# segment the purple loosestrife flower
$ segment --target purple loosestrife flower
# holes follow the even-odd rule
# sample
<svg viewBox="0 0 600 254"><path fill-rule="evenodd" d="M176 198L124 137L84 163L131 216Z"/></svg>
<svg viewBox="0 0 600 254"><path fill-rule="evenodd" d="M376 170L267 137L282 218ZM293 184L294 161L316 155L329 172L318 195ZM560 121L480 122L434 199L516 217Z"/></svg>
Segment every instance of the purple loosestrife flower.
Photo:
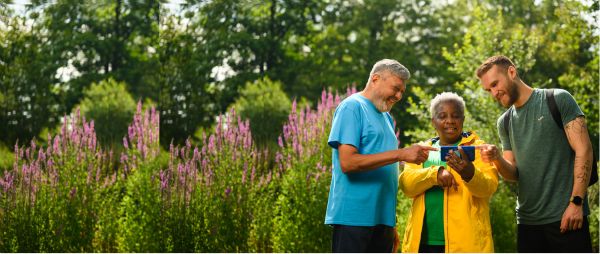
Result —
<svg viewBox="0 0 600 254"><path fill-rule="evenodd" d="M192 161L199 161L200 159L200 154L197 147L194 147Z"/></svg>
<svg viewBox="0 0 600 254"><path fill-rule="evenodd" d="M283 126L283 130L284 138L286 141L287 142L289 141L291 134L290 128L287 124Z"/></svg>
<svg viewBox="0 0 600 254"><path fill-rule="evenodd" d="M88 150L92 151L95 150L96 144L96 138L95 134L92 133L88 138L87 144Z"/></svg>
<svg viewBox="0 0 600 254"><path fill-rule="evenodd" d="M9 172L5 172L4 179L2 185L4 192L6 193L13 188L14 178L14 177L13 173Z"/></svg>
<svg viewBox="0 0 600 254"><path fill-rule="evenodd" d="M88 186L91 182L94 170L93 172L93 164L91 163L89 164L88 165L88 169L87 174L86 183Z"/></svg>
<svg viewBox="0 0 600 254"><path fill-rule="evenodd" d="M128 126L128 137L131 142L134 138L134 127L132 126Z"/></svg>
<svg viewBox="0 0 600 254"><path fill-rule="evenodd" d="M232 189L230 188L232 187L227 187L225 191L224 192L226 198L229 197L229 193L230 194Z"/></svg>
<svg viewBox="0 0 600 254"><path fill-rule="evenodd" d="M73 199L75 196L77 192L77 188L75 187L73 187L69 193L70 199Z"/></svg>
<svg viewBox="0 0 600 254"><path fill-rule="evenodd" d="M215 136L211 135L209 138L208 147L208 152L212 154L216 154L215 145Z"/></svg>
<svg viewBox="0 0 600 254"><path fill-rule="evenodd" d="M38 153L38 157L37 161L38 163L41 162L45 162L46 160L46 154L44 152L43 148L40 148Z"/></svg>
<svg viewBox="0 0 600 254"><path fill-rule="evenodd" d="M127 171L128 156L124 153L121 153L120 162L123 166L124 164L125 169L123 170Z"/></svg>
<svg viewBox="0 0 600 254"><path fill-rule="evenodd" d="M54 137L54 139L53 150L54 154L60 155L61 154L60 145L60 136L58 135Z"/></svg>
<svg viewBox="0 0 600 254"><path fill-rule="evenodd" d="M178 151L179 155L182 160L185 160L186 158L186 156L185 147L181 147L181 149L178 149L176 152Z"/></svg>
<svg viewBox="0 0 600 254"><path fill-rule="evenodd" d="M99 183L101 175L101 168L103 167L98 166L96 170L95 182L98 183Z"/></svg>
<svg viewBox="0 0 600 254"><path fill-rule="evenodd" d="M125 149L129 149L129 144L128 146L127 138L125 137L123 137L123 145Z"/></svg>
<svg viewBox="0 0 600 254"><path fill-rule="evenodd" d="M243 167L242 180L242 184L245 184L246 180L246 177L248 169L248 162L246 161L244 161Z"/></svg>
<svg viewBox="0 0 600 254"><path fill-rule="evenodd" d="M164 171L162 169L159 173L159 174L160 185L161 191L165 191L169 189L168 188L169 176L168 171Z"/></svg>

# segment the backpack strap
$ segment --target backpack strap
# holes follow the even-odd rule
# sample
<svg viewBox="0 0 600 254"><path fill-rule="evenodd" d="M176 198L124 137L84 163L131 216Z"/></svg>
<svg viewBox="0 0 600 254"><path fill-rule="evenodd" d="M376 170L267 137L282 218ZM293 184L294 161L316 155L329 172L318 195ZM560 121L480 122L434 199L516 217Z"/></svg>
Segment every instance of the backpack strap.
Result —
<svg viewBox="0 0 600 254"><path fill-rule="evenodd" d="M554 89L545 89L545 94L547 105L548 106L554 121L561 130L565 129L564 128L562 122L562 118L555 99L554 94Z"/></svg>

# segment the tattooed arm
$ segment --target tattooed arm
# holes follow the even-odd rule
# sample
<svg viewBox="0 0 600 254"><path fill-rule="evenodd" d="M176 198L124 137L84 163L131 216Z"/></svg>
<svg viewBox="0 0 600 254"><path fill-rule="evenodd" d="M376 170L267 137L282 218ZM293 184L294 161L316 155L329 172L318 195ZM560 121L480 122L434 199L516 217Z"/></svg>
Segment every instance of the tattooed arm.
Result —
<svg viewBox="0 0 600 254"><path fill-rule="evenodd" d="M576 196L585 197L587 191L588 183L590 178L593 156L592 148L585 119L583 116L579 116L565 125L564 129L569 143L571 147L575 152L574 173L574 177L573 188L571 196ZM583 207L575 205L570 202L563 216L561 223L561 232L564 232L568 230L575 230L581 228L583 223Z"/></svg>

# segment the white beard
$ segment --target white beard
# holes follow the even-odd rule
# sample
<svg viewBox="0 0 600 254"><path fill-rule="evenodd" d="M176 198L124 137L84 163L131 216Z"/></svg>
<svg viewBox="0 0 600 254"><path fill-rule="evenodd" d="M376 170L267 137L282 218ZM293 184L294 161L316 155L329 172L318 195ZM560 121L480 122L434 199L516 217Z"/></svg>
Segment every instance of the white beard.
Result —
<svg viewBox="0 0 600 254"><path fill-rule="evenodd" d="M390 108L394 105L388 105L386 101L381 99L377 99L374 104L377 109L381 112L388 112L392 109Z"/></svg>
<svg viewBox="0 0 600 254"><path fill-rule="evenodd" d="M375 91L375 97L373 103L378 110L383 113L384 112L389 112L394 104L388 105L387 101L384 96L379 93L379 91Z"/></svg>

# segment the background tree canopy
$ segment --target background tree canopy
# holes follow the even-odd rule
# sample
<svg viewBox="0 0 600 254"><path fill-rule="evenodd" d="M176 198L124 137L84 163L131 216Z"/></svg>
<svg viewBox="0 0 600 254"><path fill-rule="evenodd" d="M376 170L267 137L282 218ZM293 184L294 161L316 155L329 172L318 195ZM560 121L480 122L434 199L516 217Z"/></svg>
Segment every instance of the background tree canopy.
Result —
<svg viewBox="0 0 600 254"><path fill-rule="evenodd" d="M597 17L598 1L543 1L523 0L455 1L451 4L440 1L348 1L242 0L186 1L181 4L158 1L96 0L83 2L68 0L35 0L20 6L3 0L1 13L0 44L0 128L2 144L9 146L17 140L28 140L36 136L45 128L52 129L60 123L60 118L83 100L85 90L93 84L109 78L122 83L134 100L147 99L157 102L161 117L161 142L164 148L171 143L180 144L199 129L207 129L214 124L216 116L225 112L238 98L244 85L268 77L279 84L288 97L316 101L323 89L342 89L350 86L363 87L372 64L380 58L396 58L413 72L406 98L392 112L401 129L401 141L406 145L426 137L431 131L427 118L421 117L429 99L442 91L454 91L466 97L469 111L468 127L479 131L486 140L497 142L493 123L502 110L479 88L473 71L484 58L496 54L504 54L514 59L525 82L535 87L555 87L567 89L574 95L586 114L593 139L598 140L598 36Z"/></svg>

